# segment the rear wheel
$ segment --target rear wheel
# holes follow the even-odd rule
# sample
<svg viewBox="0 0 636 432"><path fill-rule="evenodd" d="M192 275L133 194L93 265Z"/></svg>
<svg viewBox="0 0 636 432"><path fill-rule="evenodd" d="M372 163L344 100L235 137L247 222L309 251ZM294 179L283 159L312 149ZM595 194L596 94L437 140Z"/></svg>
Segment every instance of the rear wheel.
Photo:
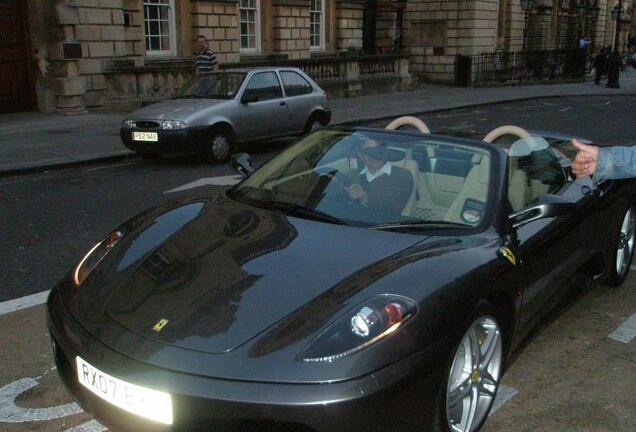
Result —
<svg viewBox="0 0 636 432"><path fill-rule="evenodd" d="M494 313L494 308L484 307L477 313L456 347L453 355L446 369L446 375L439 393L438 416L436 423L436 430L440 432L474 432L479 430L485 421L492 407L503 372L503 336L502 329Z"/></svg>
<svg viewBox="0 0 636 432"><path fill-rule="evenodd" d="M618 286L622 284L626 278L629 272L633 258L636 233L636 210L633 206L629 206L624 214L621 224L616 231L618 234L615 241L615 247L608 263L607 277L604 283L609 286Z"/></svg>
<svg viewBox="0 0 636 432"><path fill-rule="evenodd" d="M311 115L306 124L304 129L304 133L307 134L311 133L319 129L324 126L324 117L320 112L316 112Z"/></svg>
<svg viewBox="0 0 636 432"><path fill-rule="evenodd" d="M227 161L231 152L232 144L230 136L225 130L214 130L209 137L204 152L206 159L212 163L222 163Z"/></svg>

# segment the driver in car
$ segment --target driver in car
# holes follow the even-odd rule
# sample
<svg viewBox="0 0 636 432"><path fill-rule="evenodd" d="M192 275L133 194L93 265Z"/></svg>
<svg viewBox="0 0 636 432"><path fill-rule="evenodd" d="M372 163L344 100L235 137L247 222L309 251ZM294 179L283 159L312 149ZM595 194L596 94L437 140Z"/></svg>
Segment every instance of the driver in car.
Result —
<svg viewBox="0 0 636 432"><path fill-rule="evenodd" d="M387 222L398 221L413 191L413 179L411 174L408 170L392 165L388 160L388 150L386 146L370 138L359 146L359 156L364 165L364 167L353 180L347 191L351 200L357 202Z"/></svg>

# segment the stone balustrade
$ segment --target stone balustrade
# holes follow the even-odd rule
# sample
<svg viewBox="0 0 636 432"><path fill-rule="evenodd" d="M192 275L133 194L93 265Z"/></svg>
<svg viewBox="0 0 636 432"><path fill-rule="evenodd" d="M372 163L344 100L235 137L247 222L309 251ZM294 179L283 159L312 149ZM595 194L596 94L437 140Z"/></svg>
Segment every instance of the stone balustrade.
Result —
<svg viewBox="0 0 636 432"><path fill-rule="evenodd" d="M221 65L222 69L268 66L282 66L299 67L315 80L331 97L348 97L364 94L405 90L411 85L411 77L409 73L409 59L407 55L389 54L369 56L357 55L325 56L303 59L255 58L247 62ZM136 67L130 62L115 63L104 72L109 90L109 104L111 109L128 109L154 102L174 96L188 82L193 79L194 73L192 59L172 59L148 62L143 67Z"/></svg>

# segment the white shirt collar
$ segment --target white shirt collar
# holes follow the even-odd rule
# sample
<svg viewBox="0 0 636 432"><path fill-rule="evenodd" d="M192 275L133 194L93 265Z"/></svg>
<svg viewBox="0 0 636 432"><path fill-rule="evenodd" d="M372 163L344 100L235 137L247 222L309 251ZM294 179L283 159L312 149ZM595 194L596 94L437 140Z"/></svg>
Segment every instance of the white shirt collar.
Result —
<svg viewBox="0 0 636 432"><path fill-rule="evenodd" d="M364 168L360 173L359 175L366 175L367 180L369 183L384 174L388 175L387 176L391 175L392 165L388 162L386 162L382 168L377 171L373 174L370 172L366 166Z"/></svg>

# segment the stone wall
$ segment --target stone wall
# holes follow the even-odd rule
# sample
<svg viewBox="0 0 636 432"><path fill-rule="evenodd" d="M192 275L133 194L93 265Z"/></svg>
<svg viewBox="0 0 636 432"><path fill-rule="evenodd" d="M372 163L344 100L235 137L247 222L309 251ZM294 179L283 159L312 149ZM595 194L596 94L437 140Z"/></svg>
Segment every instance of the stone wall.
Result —
<svg viewBox="0 0 636 432"><path fill-rule="evenodd" d="M335 26L336 24L336 49L339 50L361 49L363 45L362 37L363 19L363 8L362 3L353 2L341 2L337 4Z"/></svg>
<svg viewBox="0 0 636 432"><path fill-rule="evenodd" d="M290 59L295 59L306 58L310 56L310 9L309 1L301 0L275 0L273 3L273 20L274 24L273 29L273 51L282 54L287 54Z"/></svg>
<svg viewBox="0 0 636 432"><path fill-rule="evenodd" d="M217 55L218 61L222 63L229 63L238 61L240 55L238 13L238 2L235 0L226 0L213 2L205 1L195 1L192 5L192 44L195 45L197 35L204 35L209 41L210 47Z"/></svg>

